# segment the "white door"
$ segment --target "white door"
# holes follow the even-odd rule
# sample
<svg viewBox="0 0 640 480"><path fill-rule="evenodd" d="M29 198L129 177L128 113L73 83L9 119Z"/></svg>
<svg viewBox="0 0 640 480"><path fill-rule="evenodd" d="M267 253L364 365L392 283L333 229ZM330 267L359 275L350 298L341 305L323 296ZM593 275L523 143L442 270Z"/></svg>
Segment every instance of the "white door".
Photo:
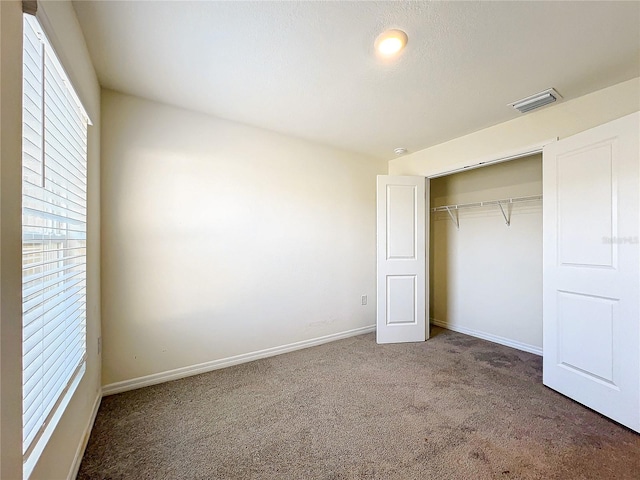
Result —
<svg viewBox="0 0 640 480"><path fill-rule="evenodd" d="M614 420L636 431L640 431L640 285L639 226L640 152L639 147L640 113L636 113L559 141L543 149L543 236L543 321L544 339L543 378L544 384Z"/></svg>
<svg viewBox="0 0 640 480"><path fill-rule="evenodd" d="M422 342L428 337L427 326L425 321L427 304L426 299L426 217L426 187L428 181L424 177L404 176L377 176L377 343Z"/></svg>

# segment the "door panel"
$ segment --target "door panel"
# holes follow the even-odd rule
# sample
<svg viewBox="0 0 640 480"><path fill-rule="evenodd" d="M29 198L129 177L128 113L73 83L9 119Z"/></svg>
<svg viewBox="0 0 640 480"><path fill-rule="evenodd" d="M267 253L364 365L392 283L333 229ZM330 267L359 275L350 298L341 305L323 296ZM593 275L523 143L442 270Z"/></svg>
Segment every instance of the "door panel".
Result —
<svg viewBox="0 0 640 480"><path fill-rule="evenodd" d="M613 175L614 167L612 138L601 144L597 144L559 157L557 163L557 184L559 240L560 262L564 265L603 267L613 267L612 245L602 242L603 238L612 237L615 226L616 215L613 195L614 181Z"/></svg>
<svg viewBox="0 0 640 480"><path fill-rule="evenodd" d="M613 383L613 337L614 311L618 300L566 292L558 292L558 322L559 326L558 339L558 361L561 366L610 383Z"/></svg>
<svg viewBox="0 0 640 480"><path fill-rule="evenodd" d="M640 113L636 113L546 146L543 153L543 229L544 233L543 276L544 384L635 430L640 432L640 256L639 252L640 162L639 143Z"/></svg>
<svg viewBox="0 0 640 480"><path fill-rule="evenodd" d="M403 176L378 176L377 185L377 343L390 343L423 341L427 338L426 323L426 221L425 217L426 207L425 185L427 180L423 177Z"/></svg>
<svg viewBox="0 0 640 480"><path fill-rule="evenodd" d="M387 185L387 189L386 193L387 197L387 228L386 232L387 240L387 260L398 259L416 260L416 239L417 233L416 217L418 197L418 185Z"/></svg>
<svg viewBox="0 0 640 480"><path fill-rule="evenodd" d="M417 294L416 290L417 284L417 275L389 275L387 278L387 302L386 323L389 325L408 324L415 325L417 321L418 315L416 311L417 305Z"/></svg>

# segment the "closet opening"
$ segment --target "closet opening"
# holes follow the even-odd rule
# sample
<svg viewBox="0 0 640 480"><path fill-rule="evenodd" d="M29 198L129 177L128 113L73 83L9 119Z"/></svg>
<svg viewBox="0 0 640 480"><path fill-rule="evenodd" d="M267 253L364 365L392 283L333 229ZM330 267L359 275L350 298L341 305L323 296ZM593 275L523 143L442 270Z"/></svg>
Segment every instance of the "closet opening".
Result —
<svg viewBox="0 0 640 480"><path fill-rule="evenodd" d="M542 321L542 153L536 153L528 156L480 167L430 179L429 236L429 318L431 324L533 353L542 355L543 326Z"/></svg>

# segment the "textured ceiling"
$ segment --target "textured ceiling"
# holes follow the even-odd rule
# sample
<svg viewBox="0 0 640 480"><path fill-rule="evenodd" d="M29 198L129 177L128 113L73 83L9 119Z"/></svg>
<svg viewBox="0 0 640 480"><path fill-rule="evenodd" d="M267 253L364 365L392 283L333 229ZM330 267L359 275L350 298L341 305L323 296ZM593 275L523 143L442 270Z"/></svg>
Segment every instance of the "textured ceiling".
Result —
<svg viewBox="0 0 640 480"><path fill-rule="evenodd" d="M387 159L394 157L393 147L405 147L411 152L520 116L505 105L510 102L553 86L568 100L640 75L640 2L302 2L76 1L74 5L100 80L104 87L252 125ZM400 28L408 33L409 42L399 58L392 61L377 58L372 47L377 34L388 28Z"/></svg>

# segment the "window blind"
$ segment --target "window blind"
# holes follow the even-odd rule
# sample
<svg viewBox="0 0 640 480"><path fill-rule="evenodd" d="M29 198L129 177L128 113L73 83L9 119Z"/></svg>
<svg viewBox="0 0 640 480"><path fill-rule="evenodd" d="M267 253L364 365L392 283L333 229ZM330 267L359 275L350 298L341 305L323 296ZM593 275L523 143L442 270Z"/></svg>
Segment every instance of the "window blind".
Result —
<svg viewBox="0 0 640 480"><path fill-rule="evenodd" d="M86 351L86 213L87 191L87 117L61 65L34 16L24 15L23 66L22 226L23 384L23 455L28 455L51 419L67 389L84 364Z"/></svg>

